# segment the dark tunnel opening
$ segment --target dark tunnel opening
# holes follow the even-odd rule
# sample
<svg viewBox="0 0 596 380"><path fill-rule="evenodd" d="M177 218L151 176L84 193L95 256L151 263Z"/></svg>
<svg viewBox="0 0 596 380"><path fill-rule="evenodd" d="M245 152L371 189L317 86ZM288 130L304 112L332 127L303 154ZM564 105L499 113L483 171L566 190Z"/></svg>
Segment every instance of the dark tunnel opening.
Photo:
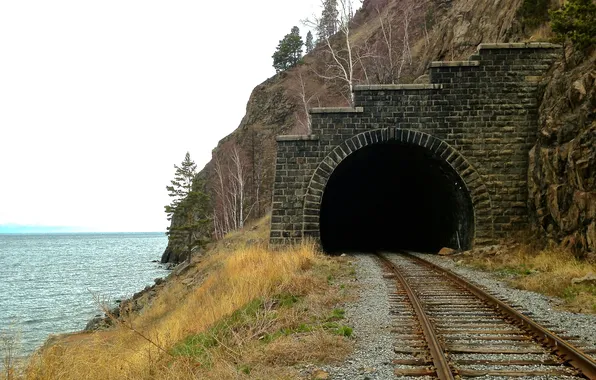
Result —
<svg viewBox="0 0 596 380"><path fill-rule="evenodd" d="M436 252L443 247L462 249L470 248L473 236L474 216L470 195L458 174L442 159L423 147L395 142L368 145L352 154L333 171L324 191L320 213L320 230L323 249L328 253L347 252L369 252L382 250L393 251L401 249L422 252Z"/></svg>

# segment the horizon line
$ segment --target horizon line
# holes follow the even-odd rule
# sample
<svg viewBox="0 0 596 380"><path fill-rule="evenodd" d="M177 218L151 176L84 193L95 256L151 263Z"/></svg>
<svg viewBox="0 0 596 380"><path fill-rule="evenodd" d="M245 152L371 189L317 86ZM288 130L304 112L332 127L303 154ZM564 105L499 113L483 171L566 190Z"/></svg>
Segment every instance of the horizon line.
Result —
<svg viewBox="0 0 596 380"><path fill-rule="evenodd" d="M51 233L156 233L167 232L167 229L161 230L112 230L96 227L62 226L32 225L10 224L0 224L0 234L28 234Z"/></svg>
<svg viewBox="0 0 596 380"><path fill-rule="evenodd" d="M13 232L0 230L0 235L23 235L27 234L31 235L36 234L132 234L155 233L162 233L166 234L167 231L11 231Z"/></svg>

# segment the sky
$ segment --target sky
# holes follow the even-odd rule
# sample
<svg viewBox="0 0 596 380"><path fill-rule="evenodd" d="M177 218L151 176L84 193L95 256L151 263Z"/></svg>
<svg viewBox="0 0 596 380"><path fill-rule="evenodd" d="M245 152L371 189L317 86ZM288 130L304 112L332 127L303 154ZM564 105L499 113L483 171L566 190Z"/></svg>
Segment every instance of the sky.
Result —
<svg viewBox="0 0 596 380"><path fill-rule="evenodd" d="M200 169L207 163L218 141L239 126L252 88L274 74L271 57L279 41L296 24L304 36L306 31L299 21L319 11L319 0L188 1L122 0L19 0L0 2L0 223L40 226L70 226L87 231L165 231L168 223L162 207L170 202L165 187L174 176L174 164L180 164L187 150Z"/></svg>

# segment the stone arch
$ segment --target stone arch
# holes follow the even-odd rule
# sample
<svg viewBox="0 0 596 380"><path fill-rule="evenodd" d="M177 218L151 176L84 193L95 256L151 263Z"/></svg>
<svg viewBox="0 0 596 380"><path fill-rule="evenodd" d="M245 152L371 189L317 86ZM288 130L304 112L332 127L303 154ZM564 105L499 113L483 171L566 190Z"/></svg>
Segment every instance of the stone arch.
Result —
<svg viewBox="0 0 596 380"><path fill-rule="evenodd" d="M479 235L486 240L492 240L494 232L491 199L487 188L478 172L465 158L460 152L444 141L424 132L394 127L387 127L368 131L360 133L343 142L328 153L315 170L307 186L303 206L303 223L302 236L320 239L320 229L319 216L323 196L327 183L334 171L340 163L353 153L367 146L392 141L419 146L432 152L445 161L461 179L471 199L472 203L474 226L474 235L472 241L476 242Z"/></svg>

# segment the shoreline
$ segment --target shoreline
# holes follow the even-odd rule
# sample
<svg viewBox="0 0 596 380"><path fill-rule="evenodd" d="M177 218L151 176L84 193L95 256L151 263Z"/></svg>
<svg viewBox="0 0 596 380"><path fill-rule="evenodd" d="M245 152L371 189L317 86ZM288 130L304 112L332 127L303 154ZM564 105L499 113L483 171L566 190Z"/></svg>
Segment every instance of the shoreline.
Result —
<svg viewBox="0 0 596 380"><path fill-rule="evenodd" d="M159 233L68 233L62 234L53 233L49 234L2 234L3 245L0 249L0 264L4 269L5 277L0 285L0 292L4 295L0 301L0 310L2 310L0 334L16 337L19 358L29 358L55 336L83 331L90 320L101 312L90 294L99 294L102 299L109 301L110 309L118 305L111 300L127 299L145 288L153 286L156 278L163 278L170 273L158 260L167 243L167 237Z"/></svg>

